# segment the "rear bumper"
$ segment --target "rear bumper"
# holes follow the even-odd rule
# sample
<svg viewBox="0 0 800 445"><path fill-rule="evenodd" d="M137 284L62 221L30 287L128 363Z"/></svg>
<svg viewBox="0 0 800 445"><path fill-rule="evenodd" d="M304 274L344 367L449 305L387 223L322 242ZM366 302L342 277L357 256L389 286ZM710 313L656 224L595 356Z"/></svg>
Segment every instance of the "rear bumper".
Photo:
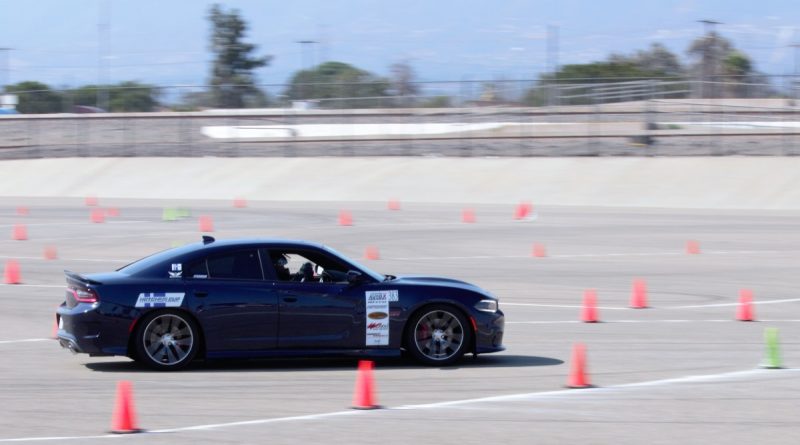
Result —
<svg viewBox="0 0 800 445"><path fill-rule="evenodd" d="M64 304L57 309L57 317L59 328L56 335L60 345L64 348L74 353L84 353L94 356L127 355L127 326L131 324L129 320L114 319L102 314L99 310L99 303L89 304L85 303L78 305L73 308L67 308Z"/></svg>

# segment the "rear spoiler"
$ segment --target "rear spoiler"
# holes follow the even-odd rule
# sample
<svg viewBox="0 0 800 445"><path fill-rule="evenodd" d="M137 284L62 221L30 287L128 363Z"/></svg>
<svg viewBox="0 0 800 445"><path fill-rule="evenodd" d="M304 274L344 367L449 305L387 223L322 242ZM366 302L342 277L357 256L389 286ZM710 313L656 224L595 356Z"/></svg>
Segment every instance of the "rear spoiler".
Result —
<svg viewBox="0 0 800 445"><path fill-rule="evenodd" d="M68 270L64 270L64 273L67 279L85 284L96 285L100 285L102 283L79 274Z"/></svg>

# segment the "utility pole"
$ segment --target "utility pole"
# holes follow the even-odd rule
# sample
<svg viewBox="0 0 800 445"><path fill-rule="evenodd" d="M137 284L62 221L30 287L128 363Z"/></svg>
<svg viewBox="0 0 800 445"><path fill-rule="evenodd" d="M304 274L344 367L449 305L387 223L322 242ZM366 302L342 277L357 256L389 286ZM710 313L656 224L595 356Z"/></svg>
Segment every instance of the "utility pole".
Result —
<svg viewBox="0 0 800 445"><path fill-rule="evenodd" d="M309 57L308 52L309 46L319 42L312 40L301 40L296 42L301 45L301 70L309 70ZM300 86L301 88L301 100L305 100L307 95L306 92L306 82L302 82Z"/></svg>
<svg viewBox="0 0 800 445"><path fill-rule="evenodd" d="M800 43L796 43L788 45L794 49L794 60L793 75L792 90L793 96L796 102L798 99L798 89L800 86L800 81L798 81L798 70L800 67Z"/></svg>
<svg viewBox="0 0 800 445"><path fill-rule="evenodd" d="M97 107L107 111L109 107L109 93L107 84L108 82L107 56L109 43L110 25L110 4L108 0L102 0L98 5L98 62L97 71L98 82L96 96Z"/></svg>
<svg viewBox="0 0 800 445"><path fill-rule="evenodd" d="M0 92L3 92L9 83L10 76L9 74L10 70L9 65L9 54L12 48L4 47L0 47L0 52L3 52L2 77L0 77Z"/></svg>
<svg viewBox="0 0 800 445"><path fill-rule="evenodd" d="M547 105L556 105L557 99L558 84L557 83L557 74L559 70L559 27L556 25L548 25L547 30L547 68L547 72L551 73L553 82L552 86L548 86L547 97Z"/></svg>
<svg viewBox="0 0 800 445"><path fill-rule="evenodd" d="M714 43L715 25L723 23L706 19L697 21L704 25L704 37L707 41L703 48L703 54L701 64L701 75L700 94L701 98L705 97L706 89L706 84L710 76L712 83L715 79L716 71L716 51L714 47ZM713 83L709 89L712 97L714 92Z"/></svg>

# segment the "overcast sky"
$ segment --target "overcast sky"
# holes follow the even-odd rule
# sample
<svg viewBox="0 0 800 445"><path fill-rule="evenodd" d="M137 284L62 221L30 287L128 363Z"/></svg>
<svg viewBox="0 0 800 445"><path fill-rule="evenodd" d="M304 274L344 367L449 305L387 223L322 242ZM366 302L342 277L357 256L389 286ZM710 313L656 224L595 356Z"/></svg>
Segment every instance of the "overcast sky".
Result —
<svg viewBox="0 0 800 445"><path fill-rule="evenodd" d="M475 80L534 78L547 67L547 26L558 28L558 60L561 64L590 62L604 59L610 52L629 53L660 41L683 59L689 42L702 34L701 18L722 22L716 29L754 59L756 69L767 74L790 74L794 68L794 49L788 46L800 41L800 9L796 0L741 1L737 0L597 0L593 1L481 0L242 0L217 2L228 8L237 8L250 26L247 41L257 44L259 54L275 56L271 65L257 71L259 83L284 84L294 71L309 63L331 60L344 61L383 76L393 62L408 61L420 80ZM208 51L209 24L206 16L211 2L200 0L0 0L0 47L13 49L0 52L0 83L35 79L57 87L98 83L100 53L105 55L109 83L132 80L163 85L200 85L207 80L211 56ZM320 43L307 46L306 59L299 40L313 40ZM106 38L100 39L99 23L108 23Z"/></svg>

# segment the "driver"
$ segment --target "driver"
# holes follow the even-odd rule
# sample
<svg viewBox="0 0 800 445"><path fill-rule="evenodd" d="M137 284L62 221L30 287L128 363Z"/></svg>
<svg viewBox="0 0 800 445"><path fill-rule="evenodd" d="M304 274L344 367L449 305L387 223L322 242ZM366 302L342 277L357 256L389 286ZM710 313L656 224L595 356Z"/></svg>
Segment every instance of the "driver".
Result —
<svg viewBox="0 0 800 445"><path fill-rule="evenodd" d="M280 281L291 281L293 277L287 266L288 260L284 254L279 254L273 259L273 263L275 270L277 279Z"/></svg>

